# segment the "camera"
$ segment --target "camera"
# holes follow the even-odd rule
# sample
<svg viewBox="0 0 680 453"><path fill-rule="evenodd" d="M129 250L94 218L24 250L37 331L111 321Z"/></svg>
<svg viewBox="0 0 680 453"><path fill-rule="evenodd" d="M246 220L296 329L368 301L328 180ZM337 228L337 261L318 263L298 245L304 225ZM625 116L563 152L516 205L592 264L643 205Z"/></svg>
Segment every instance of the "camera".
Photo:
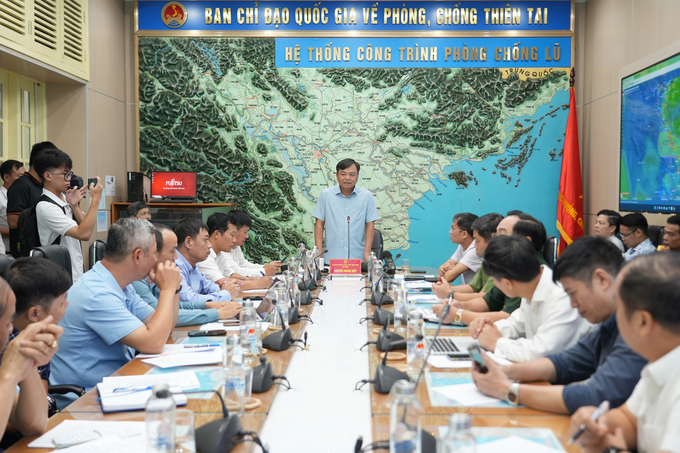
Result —
<svg viewBox="0 0 680 453"><path fill-rule="evenodd" d="M71 177L70 181L70 185L69 189L78 189L82 187L83 187L83 178L74 174Z"/></svg>

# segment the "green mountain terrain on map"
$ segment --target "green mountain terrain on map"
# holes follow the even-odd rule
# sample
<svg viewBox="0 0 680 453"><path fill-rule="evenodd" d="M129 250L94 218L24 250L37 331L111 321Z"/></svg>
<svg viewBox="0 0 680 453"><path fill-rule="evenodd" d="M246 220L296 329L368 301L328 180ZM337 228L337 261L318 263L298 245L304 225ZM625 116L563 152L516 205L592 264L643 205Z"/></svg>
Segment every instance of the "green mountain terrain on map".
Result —
<svg viewBox="0 0 680 453"><path fill-rule="evenodd" d="M564 71L553 71L544 77L523 79L514 74L504 77L500 69L349 69L345 68L277 69L274 60L275 39L258 38L139 38L140 171L198 171L198 199L204 202L234 202L253 217L253 234L246 250L249 257L260 262L280 258L296 250L299 243L313 244L313 210L320 191L335 184L335 164L348 156L362 164L360 185L373 191L381 218L378 226L385 234L385 249L409 248L409 208L433 188L432 177L450 181L470 191L478 181L471 171L450 171L460 161L482 162L490 156L503 155L511 145L518 152L501 163L498 178L508 190L522 183L508 175L508 168L517 170L518 174L530 156L542 125L517 118L531 118L542 105L550 104L555 95L568 89L568 79ZM549 117L565 106L556 106Z"/></svg>

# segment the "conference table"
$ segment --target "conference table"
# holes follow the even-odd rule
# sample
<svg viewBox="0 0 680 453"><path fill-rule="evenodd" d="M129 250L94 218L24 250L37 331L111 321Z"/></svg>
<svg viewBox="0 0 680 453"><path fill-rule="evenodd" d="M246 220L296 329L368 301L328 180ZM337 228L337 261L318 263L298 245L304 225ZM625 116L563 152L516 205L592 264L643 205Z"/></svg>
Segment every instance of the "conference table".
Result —
<svg viewBox="0 0 680 453"><path fill-rule="evenodd" d="M367 341L376 339L377 326L370 320L360 323L361 318L370 317L375 307L363 300L371 295L363 278L347 276L325 277L320 287L311 293L323 302L301 307L310 318L290 326L295 338L300 339L307 333L307 348L293 347L281 352L267 351L265 355L277 375L285 375L290 382L291 390L275 384L268 392L252 395L262 401L260 406L245 413L241 419L244 430L257 432L271 453L297 452L353 452L357 437L362 436L364 444L389 439L389 420L388 395L379 395L369 383L360 390L354 390L357 382L372 378L381 359L379 351L372 345L359 350ZM566 447L570 418L524 407L443 407L434 405L430 400L424 378L416 391L423 408L422 429L438 436L440 427L447 426L451 413L469 413L474 427L549 428L569 453L581 451L576 447ZM123 412L102 414L95 388L48 420L48 430L65 420L144 421L144 411ZM189 396L186 408L195 412L196 428L222 417L221 404L217 395L203 393ZM144 374L155 368L136 358L113 374L123 376ZM6 451L10 453L25 452L41 453L53 450L28 448L28 444L37 436L22 439ZM188 331L197 330L198 326L175 328L167 343L179 343L186 340ZM259 452L260 448L248 440L235 446L233 452ZM467 329L447 330L441 329L439 336L468 335ZM428 327L428 335L434 334L435 324ZM469 369L447 370L436 371L469 372Z"/></svg>

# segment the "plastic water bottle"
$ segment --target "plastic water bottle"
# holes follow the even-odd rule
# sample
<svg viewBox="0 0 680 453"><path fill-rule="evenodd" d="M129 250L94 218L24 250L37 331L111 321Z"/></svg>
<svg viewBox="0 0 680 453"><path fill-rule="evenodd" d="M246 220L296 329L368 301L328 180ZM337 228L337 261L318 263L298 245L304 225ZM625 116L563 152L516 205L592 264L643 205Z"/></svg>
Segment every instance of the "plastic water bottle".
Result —
<svg viewBox="0 0 680 453"><path fill-rule="evenodd" d="M176 405L171 393L167 384L154 384L152 391L152 395L146 405L146 412L145 416L146 424L146 451L149 453L175 453L175 415Z"/></svg>
<svg viewBox="0 0 680 453"><path fill-rule="evenodd" d="M394 383L392 390L394 397L391 407L390 414L389 449L390 453L421 453L421 423L422 407L415 394L415 384L404 380L400 380Z"/></svg>
<svg viewBox="0 0 680 453"><path fill-rule="evenodd" d="M396 333L402 336L406 336L406 326L408 323L409 316L408 301L408 292L405 286L404 281L400 281L397 290L395 291L396 295L394 304L395 310L395 322L394 327Z"/></svg>
<svg viewBox="0 0 680 453"><path fill-rule="evenodd" d="M421 370L425 356L425 326L422 313L417 311L412 313L409 318L407 330L407 373L410 379L415 382Z"/></svg>
<svg viewBox="0 0 680 453"><path fill-rule="evenodd" d="M227 335L224 340L223 353L223 367L239 366L243 366L243 354L241 346L241 341L239 336L233 335Z"/></svg>
<svg viewBox="0 0 680 453"><path fill-rule="evenodd" d="M372 284L373 280L373 270L375 263L376 257L375 252L371 251L368 262L368 273L367 277L369 285Z"/></svg>
<svg viewBox="0 0 680 453"><path fill-rule="evenodd" d="M458 413L452 415L449 419L449 428L445 436L437 442L437 453L476 453L476 442L471 430L471 417L467 414Z"/></svg>
<svg viewBox="0 0 680 453"><path fill-rule="evenodd" d="M246 299L243 303L243 308L240 314L240 338L241 346L244 356L244 363L248 365L252 363L257 359L258 353L257 348L262 336L259 318L253 306L252 300Z"/></svg>

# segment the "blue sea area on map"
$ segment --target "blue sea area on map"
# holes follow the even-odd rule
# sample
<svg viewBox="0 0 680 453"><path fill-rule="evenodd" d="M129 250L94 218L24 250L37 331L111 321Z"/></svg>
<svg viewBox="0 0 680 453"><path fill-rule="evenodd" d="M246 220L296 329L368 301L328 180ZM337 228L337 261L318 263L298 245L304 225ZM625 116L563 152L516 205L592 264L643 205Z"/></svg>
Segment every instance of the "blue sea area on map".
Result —
<svg viewBox="0 0 680 453"><path fill-rule="evenodd" d="M430 190L410 208L408 212L411 222L409 229L410 248L405 251L393 251L393 254L402 253L402 258L410 258L412 266L427 266L436 267L451 257L458 245L450 243L449 232L453 215L459 212L471 212L478 215L495 212L505 215L507 211L517 209L527 212L543 222L549 235L558 236L556 221L557 197L561 166L561 156L552 161L549 152L555 148L557 154L563 149L568 109L559 109L554 113L555 119L548 116L536 123L530 134L538 139L531 156L521 171L519 187L513 187L517 181L517 167L510 168L505 172L513 178L509 185L500 175L500 170L495 167L497 160L518 154L517 150L509 149L503 155L486 157L482 162L460 161L445 169L446 175L454 170L472 172L478 181L478 186L472 181L467 189L460 189L453 180L434 178L429 181L436 187L436 193ZM523 119L536 120L553 109L569 102L569 91L562 91L557 93L550 103L540 107L533 117L518 117L510 119L513 124L517 119L526 127L531 124ZM540 137L538 133L543 120L546 124ZM446 200L447 211L442 211L442 200ZM524 141L526 134L513 147Z"/></svg>

